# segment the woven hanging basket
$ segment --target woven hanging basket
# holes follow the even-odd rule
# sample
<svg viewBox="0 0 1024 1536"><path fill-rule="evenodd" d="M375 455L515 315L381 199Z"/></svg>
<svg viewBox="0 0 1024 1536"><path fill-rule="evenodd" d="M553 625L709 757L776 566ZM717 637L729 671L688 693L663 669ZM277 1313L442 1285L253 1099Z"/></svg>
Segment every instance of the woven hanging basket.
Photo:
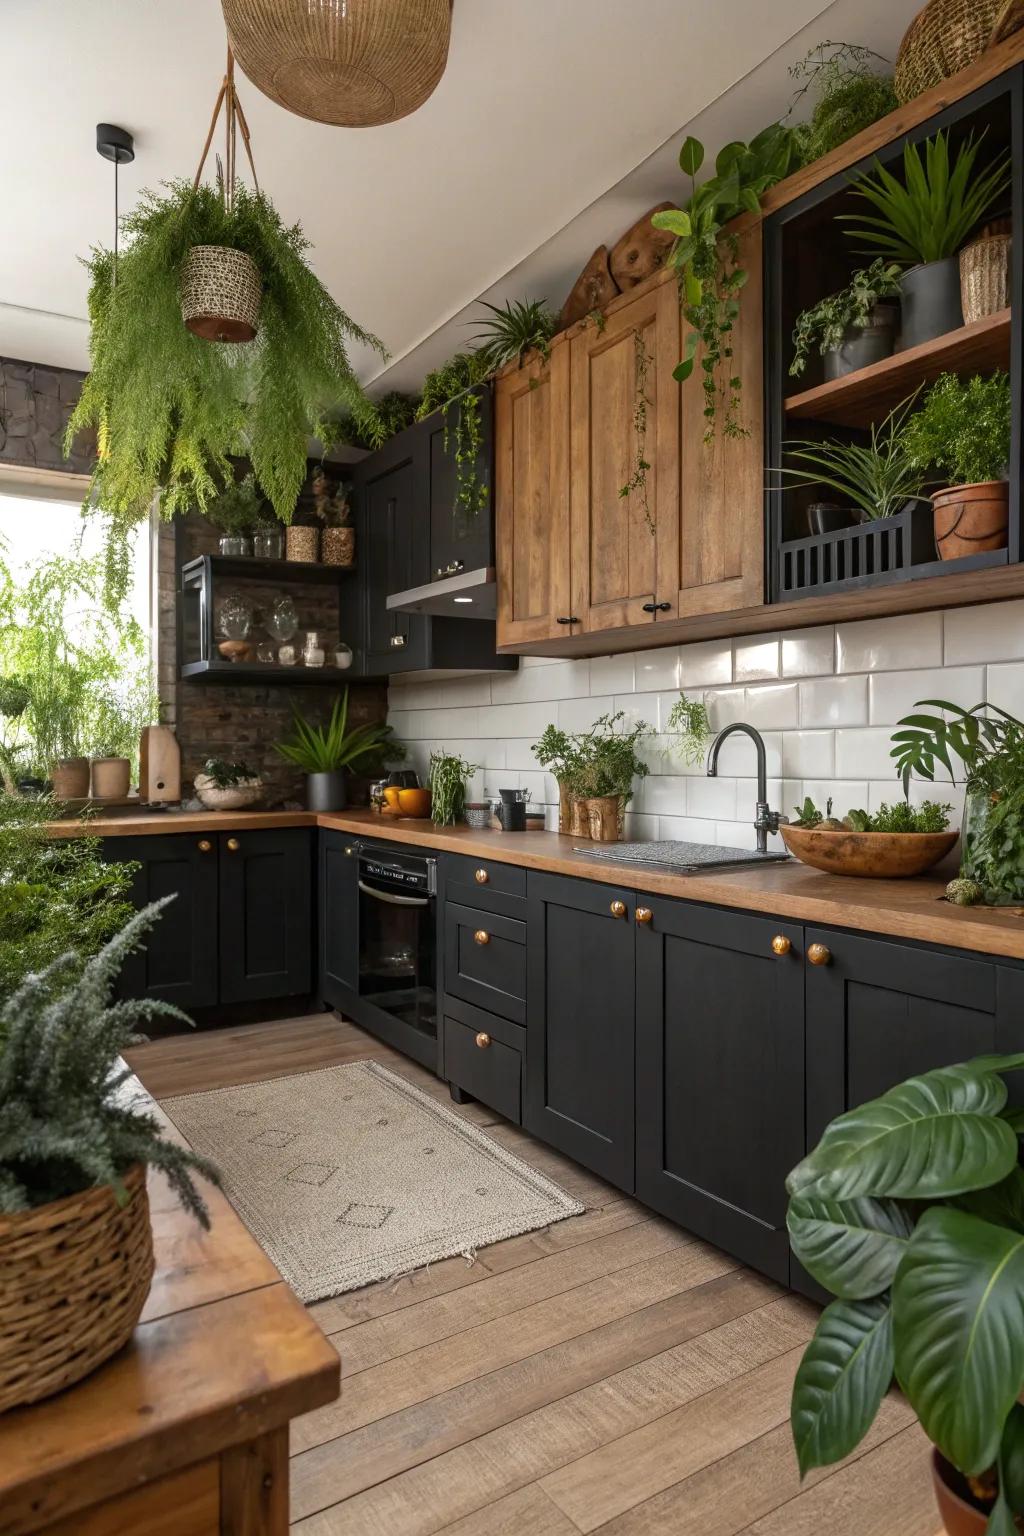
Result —
<svg viewBox="0 0 1024 1536"><path fill-rule="evenodd" d="M244 251L220 246L198 245L191 248L183 264L181 276L181 301L182 317L186 327L204 339L232 343L251 341L257 335L262 292L260 273L253 259Z"/></svg>
<svg viewBox="0 0 1024 1536"><path fill-rule="evenodd" d="M154 1265L145 1169L137 1164L124 1177L128 1200L120 1207L112 1189L104 1185L24 1212L0 1216L0 1411L43 1399L85 1377L127 1343L137 1323L150 1288Z"/></svg>
<svg viewBox="0 0 1024 1536"><path fill-rule="evenodd" d="M1009 280L1011 240L1010 234L996 234L980 238L962 249L959 254L961 290L961 300L965 323L969 324L1010 307Z"/></svg>
<svg viewBox="0 0 1024 1536"><path fill-rule="evenodd" d="M452 0L347 0L343 7L334 0L221 0L225 21L236 60L253 84L274 101L298 115L321 122L350 127L374 126L398 120L419 108L437 87L447 63Z"/></svg>
<svg viewBox="0 0 1024 1536"><path fill-rule="evenodd" d="M1024 0L930 0L912 21L901 43L894 72L895 93L900 102L906 102L965 68L985 51L1024 25Z"/></svg>

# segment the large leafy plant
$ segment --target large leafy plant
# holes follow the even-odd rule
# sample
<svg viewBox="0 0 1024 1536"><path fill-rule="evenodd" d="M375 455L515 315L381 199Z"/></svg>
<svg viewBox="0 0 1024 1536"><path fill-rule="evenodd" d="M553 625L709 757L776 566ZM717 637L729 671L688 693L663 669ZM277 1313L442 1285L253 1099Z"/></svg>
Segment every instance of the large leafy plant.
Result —
<svg viewBox="0 0 1024 1536"><path fill-rule="evenodd" d="M261 489L282 521L289 521L305 476L308 438L329 434L325 408L342 403L358 416L367 406L345 346L354 341L384 354L383 345L342 311L306 262L309 243L298 224L286 228L267 196L236 185L229 208L217 187L176 180L160 196L148 190L120 224L127 244L117 260L116 285L112 253L97 247L88 260L91 369L67 429L68 447L82 427L98 429L98 454L91 497L110 519L114 553L127 530L146 517L155 494L165 515L208 505L233 478L230 455L247 456ZM179 282L184 260L194 245L226 246L248 252L259 270L263 287L259 334L251 343L231 344L203 340L183 326Z"/></svg>
<svg viewBox="0 0 1024 1536"><path fill-rule="evenodd" d="M920 495L925 475L911 457L905 441L904 428L913 399L899 405L880 423L872 423L867 443L848 442L841 440L792 440L782 444L789 462L775 471L796 486L826 486L851 503L867 521L893 516L910 499Z"/></svg>
<svg viewBox="0 0 1024 1536"><path fill-rule="evenodd" d="M157 1117L123 1101L118 1092L132 1073L118 1064L121 1053L138 1040L136 1025L156 1019L190 1020L171 1004L152 999L113 1001L114 987L125 959L141 942L171 896L137 913L95 956L83 964L74 952L58 957L39 974L30 975L0 1009L0 1211L9 1213L37 1207L98 1185L110 1185L120 1194L125 1173L138 1162L161 1169L185 1206L207 1227L209 1223L204 1200L192 1181L194 1171L216 1181L213 1166L178 1143L165 1140Z"/></svg>
<svg viewBox="0 0 1024 1536"><path fill-rule="evenodd" d="M680 169L690 178L691 192L682 208L654 213L651 224L678 237L668 260L678 275L682 312L692 328L686 339L684 356L673 373L679 383L690 377L700 353L707 441L714 437L716 418L721 408L721 429L728 438L747 435L740 418L741 380L732 367L731 335L740 311L740 293L750 275L738 263L738 240L725 229L730 221L742 212L758 214L763 193L786 175L793 163L796 148L792 129L775 122L747 143L737 141L727 144L717 155L714 173L698 185L696 178L705 161L705 148L698 139L687 135L679 154Z"/></svg>
<svg viewBox="0 0 1024 1536"><path fill-rule="evenodd" d="M904 448L912 463L924 471L941 470L950 485L967 485L1006 477L1011 445L1011 390L1008 372L998 371L986 377L976 375L965 381L950 372L942 375L929 390L920 409L909 419L904 432Z"/></svg>
<svg viewBox="0 0 1024 1536"><path fill-rule="evenodd" d="M1016 1401L1024 1386L1024 1177L1019 1161L1024 1113L1009 1106L1004 1074L1024 1067L1024 1055L978 1058L917 1076L831 1122L815 1149L790 1174L787 1224L793 1251L813 1277L837 1298L825 1309L797 1372L792 1400L792 1428L801 1474L846 1457L865 1436L895 1375L929 1438L976 1490L993 1489L988 1536L1014 1536L1013 1512L1024 1513L1024 1410Z"/></svg>
<svg viewBox="0 0 1024 1536"><path fill-rule="evenodd" d="M853 192L875 210L874 215L859 212L839 215L852 239L861 241L866 252L906 266L941 260L956 254L997 199L1006 192L1010 184L1009 154L999 154L984 169L975 169L981 140L970 136L951 158L947 132L941 131L920 146L910 142L904 146L902 182L876 158L872 170L853 179Z"/></svg>
<svg viewBox="0 0 1024 1536"><path fill-rule="evenodd" d="M390 735L390 728L384 725L369 723L348 728L349 688L335 701L327 725L313 725L295 710L292 737L276 746L280 755L306 773L327 773L353 769L381 752Z"/></svg>

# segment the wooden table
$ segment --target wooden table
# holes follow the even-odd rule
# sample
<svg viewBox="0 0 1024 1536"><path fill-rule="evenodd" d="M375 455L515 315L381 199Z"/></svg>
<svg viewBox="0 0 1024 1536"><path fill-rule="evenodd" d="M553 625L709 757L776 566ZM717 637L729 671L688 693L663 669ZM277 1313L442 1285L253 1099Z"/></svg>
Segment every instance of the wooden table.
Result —
<svg viewBox="0 0 1024 1536"><path fill-rule="evenodd" d="M48 1536L277 1536L288 1529L288 1420L338 1397L340 1359L220 1193L208 1190L212 1227L207 1234L180 1207L161 1176L151 1175L149 1184L156 1258L155 1279L140 1323L129 1346L80 1384L41 1403L0 1415L0 1534L44 1533Z"/></svg>

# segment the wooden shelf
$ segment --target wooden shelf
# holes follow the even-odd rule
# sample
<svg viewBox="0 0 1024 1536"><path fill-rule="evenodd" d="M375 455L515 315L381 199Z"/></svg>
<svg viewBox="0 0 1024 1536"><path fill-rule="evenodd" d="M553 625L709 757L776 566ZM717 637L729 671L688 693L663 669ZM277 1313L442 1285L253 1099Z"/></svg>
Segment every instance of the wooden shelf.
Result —
<svg viewBox="0 0 1024 1536"><path fill-rule="evenodd" d="M921 384L930 382L946 371L962 373L1008 366L1010 353L1011 311L1006 309L837 379L786 398L783 406L788 417L861 428L881 419Z"/></svg>
<svg viewBox="0 0 1024 1536"><path fill-rule="evenodd" d="M227 662L219 659L184 663L179 670L181 679L236 684L263 683L267 684L308 685L343 685L352 679L354 669L331 666L312 668L299 663L292 667L275 663L245 662Z"/></svg>
<svg viewBox="0 0 1024 1536"><path fill-rule="evenodd" d="M306 583L335 584L355 574L355 566L341 567L314 562L268 559L252 556L232 556L212 555L207 557L200 556L186 563L181 570L183 574L201 566L204 559L209 559L212 576L220 578L257 580L266 583Z"/></svg>

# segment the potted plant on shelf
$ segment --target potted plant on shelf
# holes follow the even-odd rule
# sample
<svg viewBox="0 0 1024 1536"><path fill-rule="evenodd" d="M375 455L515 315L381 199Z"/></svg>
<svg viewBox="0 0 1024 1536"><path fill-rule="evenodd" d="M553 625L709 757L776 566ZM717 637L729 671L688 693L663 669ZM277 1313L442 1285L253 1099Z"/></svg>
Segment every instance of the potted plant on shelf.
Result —
<svg viewBox="0 0 1024 1536"><path fill-rule="evenodd" d="M210 503L206 514L209 521L220 531L219 552L225 556L248 556L253 554L252 538L261 518L264 503L255 482L255 478L250 471L241 480L229 479L224 488Z"/></svg>
<svg viewBox="0 0 1024 1536"><path fill-rule="evenodd" d="M903 433L914 397L897 406L880 424L871 424L868 443L795 439L782 444L788 463L768 473L785 476L793 487L824 487L842 497L842 503L816 501L807 508L811 535L829 534L861 522L875 522L902 516L909 522L913 561L934 558L930 508L920 498L924 483L924 471L913 461Z"/></svg>
<svg viewBox="0 0 1024 1536"><path fill-rule="evenodd" d="M902 182L876 158L872 170L853 178L852 191L876 211L871 215L855 212L839 214L851 239L863 242L866 253L906 267L901 283L901 348L910 348L963 325L957 254L1010 183L1010 156L1001 153L980 171L975 166L982 140L968 137L951 161L948 137L942 130L920 147L909 141L904 148Z"/></svg>
<svg viewBox="0 0 1024 1536"><path fill-rule="evenodd" d="M932 495L936 545L942 559L954 559L974 553L1005 548L1009 518L1008 470L1011 444L1011 387L1007 372L996 372L986 378L975 376L966 381L951 373L943 374L929 390L920 409L907 421L903 433L903 448L917 472L943 471L946 483Z"/></svg>
<svg viewBox="0 0 1024 1536"><path fill-rule="evenodd" d="M870 49L858 44L826 41L817 45L789 69L790 77L804 82L796 91L785 120L789 120L803 99L810 95L814 103L810 118L793 126L798 165L810 165L898 106L891 74L877 68L889 62Z"/></svg>
<svg viewBox="0 0 1024 1536"><path fill-rule="evenodd" d="M91 691L87 714L92 745L90 753L90 796L95 799L117 800L125 798L129 792L133 768L137 770L142 728L156 721L159 711L159 703L146 668L141 668L135 676L117 680L112 686Z"/></svg>
<svg viewBox="0 0 1024 1536"><path fill-rule="evenodd" d="M812 349L824 358L824 379L831 381L889 356L893 350L899 315L898 304L886 304L884 300L898 296L900 289L901 267L878 257L870 266L853 272L849 285L799 315L793 332L794 353L789 372L792 377L803 374Z"/></svg>
<svg viewBox="0 0 1024 1536"><path fill-rule="evenodd" d="M967 794L963 816L960 876L977 888L979 898L989 905L1016 905L1024 903L1024 723L994 705L982 702L967 710L943 700L921 700L915 707L916 712L902 719L892 737L892 756L906 788L914 773L933 782L937 767L945 768L952 782L954 757L963 765ZM939 710L940 714L923 713L927 710Z"/></svg>
<svg viewBox="0 0 1024 1536"><path fill-rule="evenodd" d="M562 834L572 831L574 790L580 757L578 740L553 724L549 724L538 741L531 748L541 767L547 769L555 779L559 790L559 806L558 829ZM586 835L586 831L581 827L576 835Z"/></svg>
<svg viewBox="0 0 1024 1536"><path fill-rule="evenodd" d="M621 727L626 713L619 711L599 718L588 732L578 738L580 758L574 780L577 799L584 805L587 822L584 834L601 841L618 841L623 837L625 807L632 797L635 780L646 776L649 771L647 763L638 756L636 749L640 741L651 734L651 727L639 720L629 732Z"/></svg>
<svg viewBox="0 0 1024 1536"><path fill-rule="evenodd" d="M312 476L312 491L315 502L316 515L322 525L321 542L321 557L324 564L340 568L351 568L354 563L354 530L351 524L351 506L348 488L340 482L332 494L324 469L319 465Z"/></svg>
<svg viewBox="0 0 1024 1536"><path fill-rule="evenodd" d="M315 725L294 710L292 739L277 744L276 749L281 756L307 774L307 806L313 812L343 811L347 803L347 777L350 771L378 758L382 748L390 744L390 727L368 722L348 729L349 691L347 687L340 697L336 698L327 725Z"/></svg>
<svg viewBox="0 0 1024 1536"><path fill-rule="evenodd" d="M433 822L440 827L454 825L463 817L466 801L466 783L478 769L479 765L470 763L459 756L440 751L435 751L431 754L429 766L429 787L431 798L430 816Z"/></svg>
<svg viewBox="0 0 1024 1536"><path fill-rule="evenodd" d="M70 952L30 977L0 1006L0 1246L4 1250L3 1348L0 1352L0 1411L45 1398L86 1376L129 1341L149 1290L154 1264L146 1185L146 1166L161 1169L184 1205L207 1227L209 1215L191 1176L196 1172L216 1182L214 1168L175 1141L166 1141L156 1116L126 1102L119 1091L131 1073L119 1065L120 1053L134 1042L137 1024L162 1017L188 1021L173 1005L152 999L111 1001L122 963L149 931L168 898L140 912L95 956L84 963Z"/></svg>
<svg viewBox="0 0 1024 1536"><path fill-rule="evenodd" d="M1017 1400L1024 1386L1024 1174L1019 1164L1022 1111L1008 1108L1005 1074L1024 1067L1024 1056L991 1056L925 1073L834 1119L813 1151L789 1174L787 1223L793 1252L814 1279L837 1298L823 1312L795 1377L792 1402L792 1430L801 1476L849 1455L867 1433L894 1375L933 1446L933 1479L945 1529L957 1536L1012 1536L1024 1511L1024 1409Z"/></svg>
<svg viewBox="0 0 1024 1536"><path fill-rule="evenodd" d="M249 808L263 799L264 787L259 773L244 762L230 762L214 758L206 760L203 772L195 776L194 783L197 797L207 809L225 811Z"/></svg>

